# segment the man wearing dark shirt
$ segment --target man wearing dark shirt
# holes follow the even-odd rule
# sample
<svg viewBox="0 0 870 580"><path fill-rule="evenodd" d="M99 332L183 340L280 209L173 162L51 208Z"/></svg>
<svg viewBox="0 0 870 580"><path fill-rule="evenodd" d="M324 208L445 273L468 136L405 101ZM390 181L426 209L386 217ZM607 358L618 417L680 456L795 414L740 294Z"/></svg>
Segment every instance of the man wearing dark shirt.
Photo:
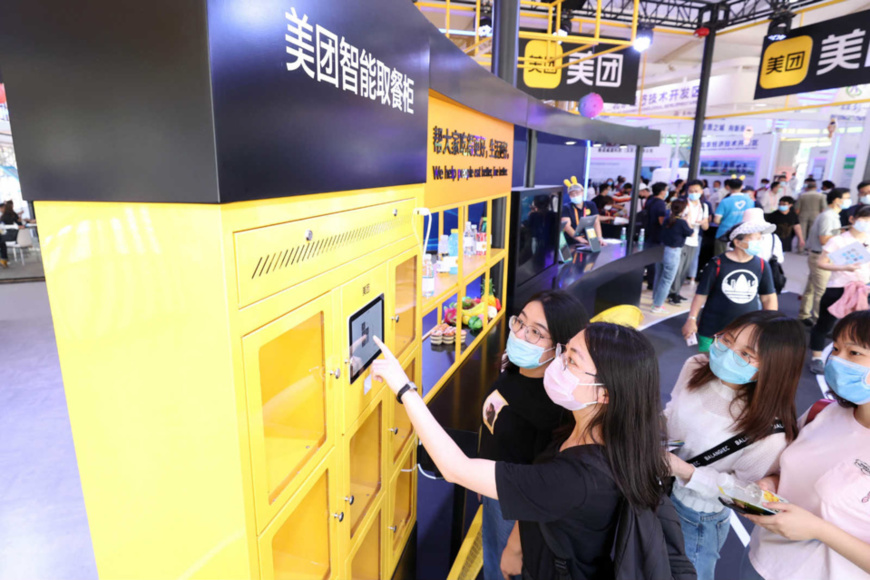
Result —
<svg viewBox="0 0 870 580"><path fill-rule="evenodd" d="M647 217L645 237L647 243L651 245L657 245L661 243L661 233L664 220L667 214L667 206L664 200L668 193L667 184L663 182L658 182L653 184L652 189L652 195L648 200L644 208L647 213Z"/></svg>
<svg viewBox="0 0 870 580"><path fill-rule="evenodd" d="M799 223L799 219L792 209L795 201L791 196L783 196L779 201L777 211L766 214L765 219L767 222L776 226L776 233L782 242L784 251L790 251L792 237L797 235L799 250L802 250L805 244L802 230Z"/></svg>

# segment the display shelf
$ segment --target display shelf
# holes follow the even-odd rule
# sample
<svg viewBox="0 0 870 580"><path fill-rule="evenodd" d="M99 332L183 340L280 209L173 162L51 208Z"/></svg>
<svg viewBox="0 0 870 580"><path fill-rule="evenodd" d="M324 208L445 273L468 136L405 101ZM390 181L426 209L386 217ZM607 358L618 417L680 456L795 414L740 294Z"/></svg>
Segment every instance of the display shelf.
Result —
<svg viewBox="0 0 870 580"><path fill-rule="evenodd" d="M374 518L374 522L366 532L360 546L352 557L351 568L349 576L349 580L381 580L381 558L382 552L381 547L382 511L379 511Z"/></svg>
<svg viewBox="0 0 870 580"><path fill-rule="evenodd" d="M443 273L436 273L435 278L435 290L432 297L424 299L423 308L422 312L424 316L430 312L443 302L446 297L457 292L459 288L459 276L455 274Z"/></svg>
<svg viewBox="0 0 870 580"><path fill-rule="evenodd" d="M466 297L484 298L492 277L496 295L504 306L503 291L506 281L505 259L508 253L506 248L509 226L509 211L508 196L504 194L470 200L462 204L433 208L432 213L437 224L437 236L448 233L453 228L459 229L461 234L465 223L471 221L481 232L485 226L489 246L485 255L462 255L458 275L436 274L434 296L423 299L423 335L443 320L443 308L453 301L460 302ZM457 319L457 338L464 327L467 336L458 343L443 345L433 345L429 337L423 341L421 356L422 366L421 393L427 401L436 394L438 389L479 342L478 338L490 330L495 321L501 317L500 313L491 320L484 314L484 327L475 335Z"/></svg>
<svg viewBox="0 0 870 580"><path fill-rule="evenodd" d="M486 256L465 256L463 262L463 279L466 280L473 279L481 276L490 262Z"/></svg>

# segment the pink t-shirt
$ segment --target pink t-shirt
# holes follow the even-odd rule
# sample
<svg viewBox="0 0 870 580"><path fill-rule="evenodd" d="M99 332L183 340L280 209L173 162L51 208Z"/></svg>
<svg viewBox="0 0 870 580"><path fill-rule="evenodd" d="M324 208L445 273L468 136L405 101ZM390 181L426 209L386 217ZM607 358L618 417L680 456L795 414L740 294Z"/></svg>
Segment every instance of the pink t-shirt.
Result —
<svg viewBox="0 0 870 580"><path fill-rule="evenodd" d="M870 429L863 426L854 418L854 411L832 403L800 431L799 437L784 451L780 459L780 481L777 494L804 508L865 542L870 542ZM750 561L765 580L823 579L838 580L870 580L870 575L819 541L791 541L756 526L750 544Z"/></svg>
<svg viewBox="0 0 870 580"><path fill-rule="evenodd" d="M827 287L832 288L843 288L850 282L855 281L859 281L864 284L870 283L870 262L864 262L855 272L841 271L836 271L832 272ZM833 237L824 245L823 250L829 255L834 252L854 243L858 241L850 232L845 232L841 234Z"/></svg>

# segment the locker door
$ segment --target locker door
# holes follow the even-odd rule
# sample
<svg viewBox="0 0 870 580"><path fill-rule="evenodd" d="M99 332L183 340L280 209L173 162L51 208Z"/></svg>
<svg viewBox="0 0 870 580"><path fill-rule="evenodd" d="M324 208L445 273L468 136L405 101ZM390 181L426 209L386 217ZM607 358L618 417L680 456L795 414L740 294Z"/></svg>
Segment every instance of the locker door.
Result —
<svg viewBox="0 0 870 580"><path fill-rule="evenodd" d="M336 418L334 397L336 374L341 372L334 350L333 323L334 295L327 294L292 311L243 338L243 342L256 516L259 530L263 530L333 445Z"/></svg>

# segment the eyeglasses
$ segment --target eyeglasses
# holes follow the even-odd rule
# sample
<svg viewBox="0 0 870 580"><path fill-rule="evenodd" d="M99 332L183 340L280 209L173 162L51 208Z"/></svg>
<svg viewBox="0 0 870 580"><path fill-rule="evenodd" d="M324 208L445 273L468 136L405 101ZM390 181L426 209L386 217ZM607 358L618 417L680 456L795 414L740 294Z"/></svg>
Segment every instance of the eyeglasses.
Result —
<svg viewBox="0 0 870 580"><path fill-rule="evenodd" d="M721 352L723 352L730 349L736 354L735 361L737 365L743 368L750 366L758 367L758 360L753 356L745 352L739 352L731 348L732 346L732 342L721 335L716 335L713 342L713 346L717 348Z"/></svg>
<svg viewBox="0 0 870 580"><path fill-rule="evenodd" d="M554 362L558 361L561 366L563 371L567 370L579 380L585 379L583 375L587 375L596 379L598 378L596 374L583 370L572 357L569 353L567 347L558 343L556 346ZM604 384L599 382L595 382L593 383L583 383L585 384L597 386L604 386Z"/></svg>
<svg viewBox="0 0 870 580"><path fill-rule="evenodd" d="M549 340L550 338L535 327L525 323L516 316L512 316L509 321L510 328L515 335L524 337L526 341L532 344L537 344L542 339Z"/></svg>

